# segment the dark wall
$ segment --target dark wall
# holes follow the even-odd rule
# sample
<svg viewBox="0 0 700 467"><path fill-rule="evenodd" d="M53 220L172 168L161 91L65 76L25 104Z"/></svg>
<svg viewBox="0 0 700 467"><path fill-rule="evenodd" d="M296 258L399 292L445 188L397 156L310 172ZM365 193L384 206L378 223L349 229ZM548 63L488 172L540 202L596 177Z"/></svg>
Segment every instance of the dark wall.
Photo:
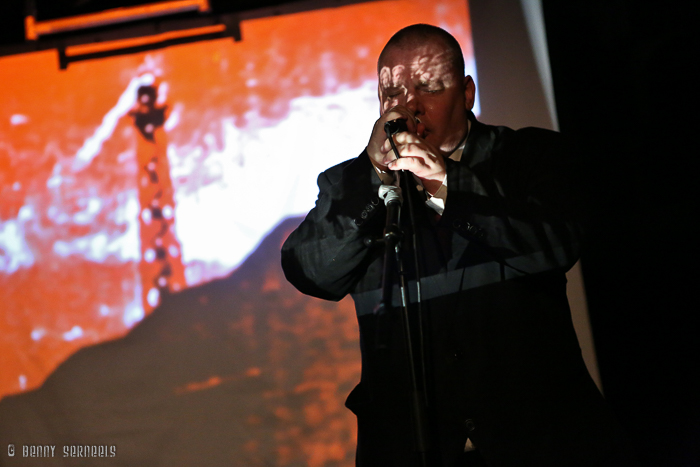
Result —
<svg viewBox="0 0 700 467"><path fill-rule="evenodd" d="M581 260L600 372L606 395L628 429L640 457L650 466L700 466L700 412L698 374L698 253L699 229L697 196L698 152L694 144L698 130L691 98L697 93L696 74L691 72L697 53L690 45L697 28L690 19L689 10L665 1L646 6L645 2L599 0L573 1L543 0L543 4L557 106L561 131L586 142L589 185L595 203L589 250Z"/></svg>

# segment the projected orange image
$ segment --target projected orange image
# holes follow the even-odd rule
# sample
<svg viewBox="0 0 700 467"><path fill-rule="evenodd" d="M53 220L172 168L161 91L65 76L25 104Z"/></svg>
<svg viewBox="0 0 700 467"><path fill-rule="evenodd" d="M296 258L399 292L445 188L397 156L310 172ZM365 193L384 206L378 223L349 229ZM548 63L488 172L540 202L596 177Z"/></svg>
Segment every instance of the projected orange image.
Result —
<svg viewBox="0 0 700 467"><path fill-rule="evenodd" d="M317 193L316 175L327 167L360 154L379 112L376 90L376 58L392 33L411 23L426 22L444 27L462 43L468 68L474 65L466 1L403 0L367 3L242 22L242 40L220 39L131 55L74 63L60 72L55 50L0 58L0 307L0 397L25 393L60 375L63 361L89 353L92 346L112 341L135 380L159 381L159 391L176 400L222 390L251 397L241 419L249 432L237 451L260 461L267 455L274 457L273 465L324 465L330 461L353 465L355 417L342 406L345 396L360 379L359 346L353 307L347 298L336 305L302 296L286 282L279 266L279 248L295 221L312 207ZM179 357L166 357L154 365L151 344L164 349L178 342L193 346ZM187 360L202 345L208 362ZM274 436L262 433L272 419L276 425Z"/></svg>

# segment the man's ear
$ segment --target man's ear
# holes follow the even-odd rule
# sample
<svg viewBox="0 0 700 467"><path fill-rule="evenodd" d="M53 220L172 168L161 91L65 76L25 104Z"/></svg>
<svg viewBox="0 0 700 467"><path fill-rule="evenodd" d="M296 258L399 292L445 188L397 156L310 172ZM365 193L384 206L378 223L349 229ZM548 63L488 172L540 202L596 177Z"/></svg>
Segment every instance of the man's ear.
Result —
<svg viewBox="0 0 700 467"><path fill-rule="evenodd" d="M475 84L471 76L468 75L464 77L463 83L465 91L465 106L467 110L471 110L473 108L475 101L475 92L476 94Z"/></svg>

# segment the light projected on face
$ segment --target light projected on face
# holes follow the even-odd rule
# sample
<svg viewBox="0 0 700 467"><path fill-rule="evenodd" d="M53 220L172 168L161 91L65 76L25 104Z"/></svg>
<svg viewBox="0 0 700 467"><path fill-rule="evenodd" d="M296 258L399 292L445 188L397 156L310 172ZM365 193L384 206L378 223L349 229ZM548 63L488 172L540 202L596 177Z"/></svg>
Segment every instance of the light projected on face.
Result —
<svg viewBox="0 0 700 467"><path fill-rule="evenodd" d="M74 64L60 72L52 52L0 58L0 80L4 86L0 109L0 318L1 395L37 387L67 357L81 347L122 336L161 302L163 289L173 292L231 274L281 220L308 212L317 197L316 177L322 170L362 152L378 114L376 59L390 32L420 21L443 26L461 41L467 64L473 64L466 6L464 1L407 0L376 2L243 22L241 42L219 40L179 46L154 52ZM139 128L139 105L139 90L151 87L152 109L164 108L162 121L147 121Z"/></svg>

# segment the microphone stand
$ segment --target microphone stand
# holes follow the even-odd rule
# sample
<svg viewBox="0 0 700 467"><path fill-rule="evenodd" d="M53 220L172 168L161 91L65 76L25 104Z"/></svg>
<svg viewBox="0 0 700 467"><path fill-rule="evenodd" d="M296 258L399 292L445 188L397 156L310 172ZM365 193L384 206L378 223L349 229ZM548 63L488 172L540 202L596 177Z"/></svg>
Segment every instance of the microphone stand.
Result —
<svg viewBox="0 0 700 467"><path fill-rule="evenodd" d="M428 467L428 451L430 447L427 425L427 394L423 323L421 299L420 276L418 266L416 232L411 188L415 189L409 182L410 172L400 171L400 183L407 195L410 221L412 226L412 239L417 289L417 305L420 351L418 363L414 355L413 336L409 319L408 298L408 288L401 253L401 241L403 233L399 223L403 198L401 188L389 185L381 185L379 195L384 200L387 212L385 227L382 239L378 243L384 243L384 260L382 276L382 299L375 309L376 323L375 346L377 350L387 350L390 346L389 340L390 334L391 315L393 310L392 301L393 283L391 279L393 269L398 272L402 311L401 318L406 345L411 385L411 408L416 447L422 467ZM400 157L393 138L396 133L407 130L405 120L397 120L385 123L385 131L396 156ZM422 379L420 383L416 364L420 363Z"/></svg>

